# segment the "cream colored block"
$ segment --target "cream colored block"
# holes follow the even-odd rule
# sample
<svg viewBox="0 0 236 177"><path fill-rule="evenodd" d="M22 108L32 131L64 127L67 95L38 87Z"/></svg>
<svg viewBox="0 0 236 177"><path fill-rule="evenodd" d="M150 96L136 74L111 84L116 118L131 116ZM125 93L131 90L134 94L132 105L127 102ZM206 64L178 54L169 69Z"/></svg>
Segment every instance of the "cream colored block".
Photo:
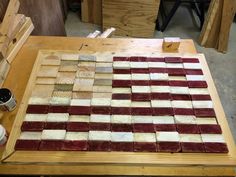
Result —
<svg viewBox="0 0 236 177"><path fill-rule="evenodd" d="M41 140L42 136L42 132L36 132L24 131L26 132L21 132L19 139L24 140Z"/></svg>
<svg viewBox="0 0 236 177"><path fill-rule="evenodd" d="M88 132L67 132L65 138L65 140L74 141L87 141L88 139Z"/></svg>
<svg viewBox="0 0 236 177"><path fill-rule="evenodd" d="M172 107L177 108L192 108L192 102L190 101L186 101L174 100L176 101L171 101Z"/></svg>
<svg viewBox="0 0 236 177"><path fill-rule="evenodd" d="M219 143L225 143L225 142L224 138L222 134L201 134L202 140L202 141L206 143L206 142Z"/></svg>
<svg viewBox="0 0 236 177"><path fill-rule="evenodd" d="M131 102L131 107L151 107L151 103L149 102L143 102L139 101L141 102Z"/></svg>
<svg viewBox="0 0 236 177"><path fill-rule="evenodd" d="M134 141L133 134L134 133L128 132L112 132L111 135L111 141L114 142L132 142Z"/></svg>
<svg viewBox="0 0 236 177"><path fill-rule="evenodd" d="M91 114L90 117L90 122L95 122L106 123L110 123L111 122L111 118L110 115L103 115L95 114Z"/></svg>
<svg viewBox="0 0 236 177"><path fill-rule="evenodd" d="M111 132L109 131L89 131L89 140L94 141L110 141L111 139Z"/></svg>
<svg viewBox="0 0 236 177"><path fill-rule="evenodd" d="M156 93L169 93L170 91L170 87L168 86L151 86L151 92Z"/></svg>
<svg viewBox="0 0 236 177"><path fill-rule="evenodd" d="M134 133L134 142L156 142L156 138L155 133Z"/></svg>
<svg viewBox="0 0 236 177"><path fill-rule="evenodd" d="M71 99L70 98L62 97L52 97L49 103L52 105L70 105L70 101Z"/></svg>
<svg viewBox="0 0 236 177"><path fill-rule="evenodd" d="M46 121L46 119L48 115L49 114L26 114L25 117L24 121L37 122L42 122Z"/></svg>
<svg viewBox="0 0 236 177"><path fill-rule="evenodd" d="M132 81L133 80L150 80L150 75L148 74L131 74Z"/></svg>
<svg viewBox="0 0 236 177"><path fill-rule="evenodd" d="M132 86L132 93L150 93L151 91L151 90L150 86Z"/></svg>
<svg viewBox="0 0 236 177"><path fill-rule="evenodd" d="M97 92L93 93L92 98L107 98L111 99L112 97L112 93L99 93L101 92L97 93L95 93Z"/></svg>
<svg viewBox="0 0 236 177"><path fill-rule="evenodd" d="M196 124L196 117L194 116L178 115L176 115L174 116L176 124Z"/></svg>
<svg viewBox="0 0 236 177"><path fill-rule="evenodd" d="M112 93L112 86L93 86L93 92L107 93Z"/></svg>
<svg viewBox="0 0 236 177"><path fill-rule="evenodd" d="M69 118L69 122L89 122L90 118L90 116L84 115L70 115Z"/></svg>
<svg viewBox="0 0 236 177"><path fill-rule="evenodd" d="M90 67L95 68L96 66L96 62L89 62L83 61L79 61L78 66L81 67Z"/></svg>
<svg viewBox="0 0 236 177"><path fill-rule="evenodd" d="M180 142L188 142L197 143L201 143L202 142L201 135L199 134L179 134L180 138Z"/></svg>
<svg viewBox="0 0 236 177"><path fill-rule="evenodd" d="M105 73L95 73L95 79L113 79L113 74L107 73L109 74Z"/></svg>
<svg viewBox="0 0 236 177"><path fill-rule="evenodd" d="M132 117L129 115L112 115L111 118L111 123L114 123L121 124L119 123L124 124L131 124L132 122Z"/></svg>
<svg viewBox="0 0 236 177"><path fill-rule="evenodd" d="M180 140L180 138L178 132L156 132L156 136L157 142L179 142Z"/></svg>
<svg viewBox="0 0 236 177"><path fill-rule="evenodd" d="M131 80L131 75L129 74L113 74L113 80Z"/></svg>
<svg viewBox="0 0 236 177"><path fill-rule="evenodd" d="M47 122L67 122L69 119L69 114L67 113L48 113L48 115L46 119Z"/></svg>
<svg viewBox="0 0 236 177"><path fill-rule="evenodd" d="M192 101L192 104L194 108L213 108L213 102L211 101Z"/></svg>
<svg viewBox="0 0 236 177"><path fill-rule="evenodd" d="M113 68L116 69L130 69L130 62L126 61L114 61L113 64Z"/></svg>
<svg viewBox="0 0 236 177"><path fill-rule="evenodd" d="M131 105L131 100L112 100L111 102L111 106L114 107L130 107Z"/></svg>
<svg viewBox="0 0 236 177"><path fill-rule="evenodd" d="M111 99L107 98L92 98L91 105L94 106L110 106L111 104Z"/></svg>
<svg viewBox="0 0 236 177"><path fill-rule="evenodd" d="M65 139L66 131L67 130L43 130L42 135L42 139L45 140L63 140Z"/></svg>
<svg viewBox="0 0 236 177"><path fill-rule="evenodd" d="M187 80L190 81L205 81L205 77L202 75L186 75Z"/></svg>
<svg viewBox="0 0 236 177"><path fill-rule="evenodd" d="M78 61L79 59L79 55L77 54L62 54L61 56L61 60L71 60Z"/></svg>
<svg viewBox="0 0 236 177"><path fill-rule="evenodd" d="M73 106L90 106L91 104L91 100L89 99L71 99L70 105Z"/></svg>
<svg viewBox="0 0 236 177"><path fill-rule="evenodd" d="M116 93L125 94L130 94L131 92L131 88L112 88L112 93Z"/></svg>
<svg viewBox="0 0 236 177"><path fill-rule="evenodd" d="M189 94L189 88L187 87L170 87L170 92L173 94Z"/></svg>
<svg viewBox="0 0 236 177"><path fill-rule="evenodd" d="M167 100L151 100L151 103L152 107L157 107L166 108L170 108L171 106L171 101Z"/></svg>
<svg viewBox="0 0 236 177"><path fill-rule="evenodd" d="M183 63L185 69L202 69L202 67L200 63Z"/></svg>
<svg viewBox="0 0 236 177"><path fill-rule="evenodd" d="M204 88L189 88L189 91L191 95L209 95L209 93L208 89Z"/></svg>
<svg viewBox="0 0 236 177"><path fill-rule="evenodd" d="M169 78L168 74L166 73L150 73L150 79L153 80L168 80Z"/></svg>
<svg viewBox="0 0 236 177"><path fill-rule="evenodd" d="M175 124L174 117L172 116L153 116L153 124Z"/></svg>
<svg viewBox="0 0 236 177"><path fill-rule="evenodd" d="M96 56L92 55L79 55L79 61L84 61L91 62L95 62L96 60Z"/></svg>
<svg viewBox="0 0 236 177"><path fill-rule="evenodd" d="M186 77L184 76L169 76L169 80L182 81L186 81Z"/></svg>
<svg viewBox="0 0 236 177"><path fill-rule="evenodd" d="M206 118L207 117L202 118L198 118L197 116L196 121L196 123L200 125L205 124L216 125L217 123L217 121L214 117L210 118L212 117Z"/></svg>
<svg viewBox="0 0 236 177"><path fill-rule="evenodd" d="M130 62L130 67L133 68L148 68L148 62Z"/></svg>
<svg viewBox="0 0 236 177"><path fill-rule="evenodd" d="M179 63L167 63L166 66L168 68L183 68L183 64Z"/></svg>
<svg viewBox="0 0 236 177"><path fill-rule="evenodd" d="M150 68L166 68L166 63L164 62L148 62L149 69Z"/></svg>
<svg viewBox="0 0 236 177"><path fill-rule="evenodd" d="M132 122L133 124L138 123L143 123L152 124L153 123L153 119L152 116L132 116Z"/></svg>
<svg viewBox="0 0 236 177"><path fill-rule="evenodd" d="M34 97L30 97L28 104L37 105L45 105L49 104L50 98L46 98Z"/></svg>

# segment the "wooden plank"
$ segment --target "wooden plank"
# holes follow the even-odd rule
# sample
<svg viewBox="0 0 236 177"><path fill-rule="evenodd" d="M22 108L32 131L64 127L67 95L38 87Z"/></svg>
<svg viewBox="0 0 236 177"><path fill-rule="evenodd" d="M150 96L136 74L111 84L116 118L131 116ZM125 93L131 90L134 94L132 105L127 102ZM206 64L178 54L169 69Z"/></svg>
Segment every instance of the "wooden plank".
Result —
<svg viewBox="0 0 236 177"><path fill-rule="evenodd" d="M5 58L7 53L8 45L10 41L8 37L6 36L0 36L0 61L4 58Z"/></svg>
<svg viewBox="0 0 236 177"><path fill-rule="evenodd" d="M99 36L97 37L100 38L107 38L113 35L111 34L114 32L115 32L116 29L112 27L113 28L110 28L106 30Z"/></svg>
<svg viewBox="0 0 236 177"><path fill-rule="evenodd" d="M231 27L231 25L233 21L235 15L236 9L236 0L233 1L233 5L231 1L224 0L223 5L223 12L222 16L221 23L218 47L218 51L226 53L227 49L228 49L229 35Z"/></svg>
<svg viewBox="0 0 236 177"><path fill-rule="evenodd" d="M102 8L103 16L103 29L106 29L112 27L116 28L115 36L116 35L122 36L141 37L152 37L154 34L156 23L157 16L159 8L160 0L151 0L147 1L137 0L132 0L128 1L124 0L112 0L114 1L107 0L103 0L103 10Z"/></svg>
<svg viewBox="0 0 236 177"><path fill-rule="evenodd" d="M10 69L10 65L9 64L6 60L2 60L0 63L0 86L2 87L3 84L5 80Z"/></svg>
<svg viewBox="0 0 236 177"><path fill-rule="evenodd" d="M81 18L83 22L93 23L99 25L103 24L102 23L102 0L82 0L81 3Z"/></svg>
<svg viewBox="0 0 236 177"><path fill-rule="evenodd" d="M13 60L19 51L22 46L25 42L33 30L34 28L33 24L30 18L27 17L26 20L25 24L22 27L15 37L14 41L12 41L9 45L7 52L7 55L6 60L10 63L12 63Z"/></svg>

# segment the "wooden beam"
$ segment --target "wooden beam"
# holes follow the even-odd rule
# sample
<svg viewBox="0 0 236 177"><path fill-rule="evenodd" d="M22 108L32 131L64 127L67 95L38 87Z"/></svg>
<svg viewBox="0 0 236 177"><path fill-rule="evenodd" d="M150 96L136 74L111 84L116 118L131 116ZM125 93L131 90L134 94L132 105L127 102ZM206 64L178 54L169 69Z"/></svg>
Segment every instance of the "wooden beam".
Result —
<svg viewBox="0 0 236 177"><path fill-rule="evenodd" d="M2 60L0 63L0 86L1 88L3 84L10 69L10 65L6 60Z"/></svg>
<svg viewBox="0 0 236 177"><path fill-rule="evenodd" d="M106 30L99 36L97 37L100 38L107 38L111 36L112 34L116 29L112 27Z"/></svg>
<svg viewBox="0 0 236 177"><path fill-rule="evenodd" d="M0 61L4 58L6 57L8 45L10 41L8 37L6 36L0 36Z"/></svg>

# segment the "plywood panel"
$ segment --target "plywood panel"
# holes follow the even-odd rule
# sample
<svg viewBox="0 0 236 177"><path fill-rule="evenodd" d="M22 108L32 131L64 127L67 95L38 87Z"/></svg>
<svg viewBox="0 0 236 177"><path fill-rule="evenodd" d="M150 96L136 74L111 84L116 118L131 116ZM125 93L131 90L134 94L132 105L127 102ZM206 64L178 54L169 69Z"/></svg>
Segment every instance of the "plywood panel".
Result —
<svg viewBox="0 0 236 177"><path fill-rule="evenodd" d="M124 0L116 0L112 1L108 0L104 0L103 3L103 29L106 29L112 27L116 28L115 35L123 36L142 37L152 37L154 33L158 11L159 9L160 0L150 0L146 1L138 0L132 0L128 1Z"/></svg>

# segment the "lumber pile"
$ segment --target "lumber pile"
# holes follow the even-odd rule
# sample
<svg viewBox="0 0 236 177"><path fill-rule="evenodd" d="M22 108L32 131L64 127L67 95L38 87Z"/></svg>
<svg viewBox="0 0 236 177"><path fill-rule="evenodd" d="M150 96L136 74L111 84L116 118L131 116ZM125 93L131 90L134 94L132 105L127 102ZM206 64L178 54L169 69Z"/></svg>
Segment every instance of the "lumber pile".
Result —
<svg viewBox="0 0 236 177"><path fill-rule="evenodd" d="M20 4L19 0L10 0L4 17L2 22L0 25L0 86L2 86L5 79L10 69L10 65L18 52L32 31L33 31L34 27L30 18L26 17L22 14L18 14L18 11Z"/></svg>
<svg viewBox="0 0 236 177"><path fill-rule="evenodd" d="M212 0L208 11L207 16L205 21L199 38L199 42L202 46L210 48L214 48L218 50L220 52L226 53L228 48L229 35L231 26L232 23L236 12L236 0L228 1L230 0Z"/></svg>

